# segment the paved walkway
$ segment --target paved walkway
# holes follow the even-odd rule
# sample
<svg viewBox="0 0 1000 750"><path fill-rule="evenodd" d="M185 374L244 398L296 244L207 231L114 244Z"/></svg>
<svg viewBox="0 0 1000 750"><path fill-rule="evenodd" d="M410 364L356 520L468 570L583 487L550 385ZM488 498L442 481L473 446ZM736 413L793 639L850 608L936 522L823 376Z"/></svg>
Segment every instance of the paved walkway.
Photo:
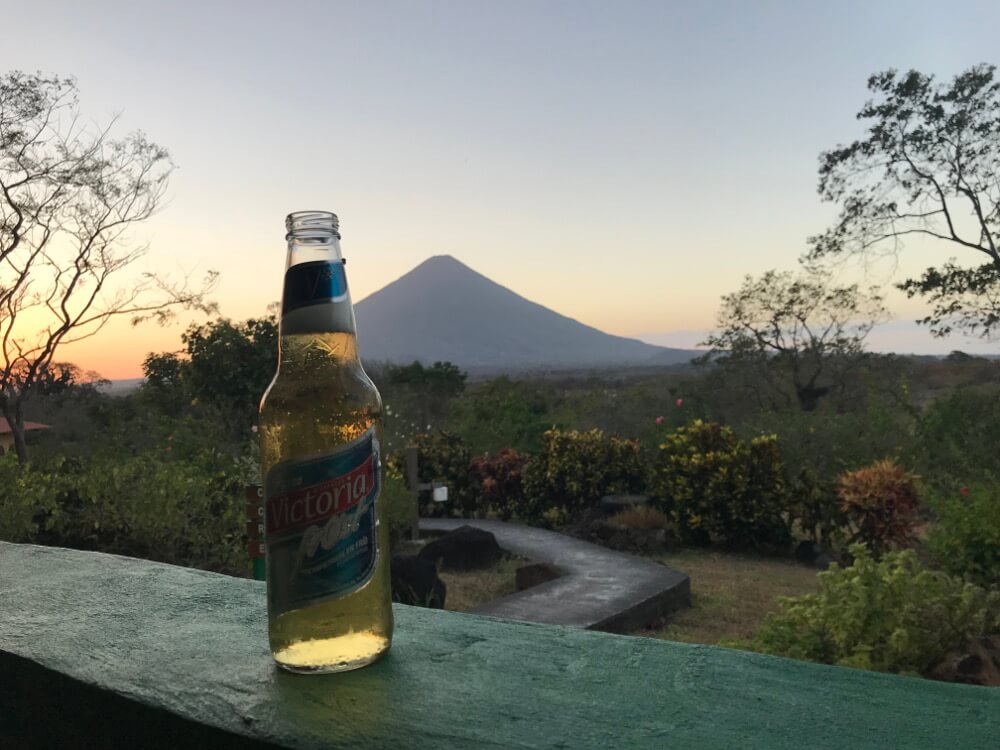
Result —
<svg viewBox="0 0 1000 750"><path fill-rule="evenodd" d="M685 573L669 567L547 530L499 521L472 519L421 519L420 530L431 532L448 532L466 524L493 533L502 549L533 561L551 564L564 574L560 578L490 602L472 611L473 613L520 621L565 625L611 632L625 632L639 628L690 603L690 580Z"/></svg>

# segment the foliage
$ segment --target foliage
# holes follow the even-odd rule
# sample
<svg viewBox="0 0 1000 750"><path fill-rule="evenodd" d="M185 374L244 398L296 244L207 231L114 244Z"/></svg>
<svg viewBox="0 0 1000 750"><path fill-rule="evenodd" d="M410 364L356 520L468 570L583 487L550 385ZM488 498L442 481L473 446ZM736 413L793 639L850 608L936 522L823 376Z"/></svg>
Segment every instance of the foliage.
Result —
<svg viewBox="0 0 1000 750"><path fill-rule="evenodd" d="M546 520L551 524L563 521L576 512L597 506L601 497L607 494L633 493L642 490L644 471L639 442L608 435L597 429L581 432L552 429L544 432L542 449L526 465L523 475L525 503L523 512L518 514L522 519L534 522Z"/></svg>
<svg viewBox="0 0 1000 750"><path fill-rule="evenodd" d="M465 389L466 374L451 362L437 362L427 368L418 362L407 365L387 365L383 367L371 366L371 374L379 390L385 405L386 439L390 449L404 445L417 434L443 428L452 403Z"/></svg>
<svg viewBox="0 0 1000 750"><path fill-rule="evenodd" d="M835 566L819 575L820 593L782 599L781 611L770 616L750 645L756 651L863 669L902 673L925 673L949 651L961 648L974 639L1000 629L1000 595L923 566L911 550L888 553L881 561L875 561L863 545L855 545L851 551L855 563L845 569Z"/></svg>
<svg viewBox="0 0 1000 750"><path fill-rule="evenodd" d="M631 506L616 513L608 519L610 524L625 528L637 530L653 530L666 529L672 526L672 519L660 509L648 506Z"/></svg>
<svg viewBox="0 0 1000 750"><path fill-rule="evenodd" d="M995 178L1000 171L1000 84L994 80L995 68L991 65L977 65L954 77L949 83L936 83L933 77L914 70L901 74L893 69L870 76L868 86L874 97L858 112L858 118L869 123L866 137L822 154L818 186L822 199L840 204L839 220L826 232L810 239L810 258L899 253L904 240L912 237L929 241L948 253L960 249L980 265L963 266L950 259L899 285L909 296L924 296L934 308L923 320L937 335L946 335L957 327L987 336L1000 322L1000 185Z"/></svg>
<svg viewBox="0 0 1000 750"><path fill-rule="evenodd" d="M840 504L835 485L832 481L825 481L809 469L803 469L792 480L789 487L789 514L808 539L815 542L825 549L831 550L837 547L842 539L847 525L847 517Z"/></svg>
<svg viewBox="0 0 1000 750"><path fill-rule="evenodd" d="M916 477L891 460L881 460L861 469L843 473L838 480L837 493L844 513L853 532L852 541L859 541L867 544L876 558L889 548L910 546L914 538L914 530L918 518L919 500Z"/></svg>
<svg viewBox="0 0 1000 750"><path fill-rule="evenodd" d="M0 495L0 537L12 541L35 542L135 556L242 575L247 570L244 530L243 475L231 460L206 451L194 460L177 461L163 451L148 451L133 456L111 455L93 457L87 460L60 459L49 467L15 466L9 456L0 460L0 472L5 480Z"/></svg>
<svg viewBox="0 0 1000 750"><path fill-rule="evenodd" d="M1000 588L1000 484L995 481L963 487L931 501L937 520L928 530L926 543L936 562L945 571L963 577L984 586Z"/></svg>
<svg viewBox="0 0 1000 750"><path fill-rule="evenodd" d="M379 501L383 507L386 521L389 527L390 535L392 539L400 538L409 531L413 522L413 512L411 496L404 480L387 471L382 486Z"/></svg>
<svg viewBox="0 0 1000 750"><path fill-rule="evenodd" d="M193 324L181 335L185 348L183 357L175 353L149 354L142 367L147 380L145 388L149 397L166 411L191 403L208 405L236 429L245 429L254 423L261 398L274 375L277 366L278 326L274 315L235 323L223 317L202 325Z"/></svg>
<svg viewBox="0 0 1000 750"><path fill-rule="evenodd" d="M472 459L470 469L478 496L478 512L496 516L504 520L508 520L517 514L524 504L523 473L529 457L513 449L504 449L495 454L485 454Z"/></svg>
<svg viewBox="0 0 1000 750"><path fill-rule="evenodd" d="M439 396L446 399L455 397L464 392L467 376L459 367L449 362L435 362L431 367L424 367L418 360L408 365L389 365L385 367L384 376L388 383L398 385L408 385L418 387L433 396Z"/></svg>
<svg viewBox="0 0 1000 750"><path fill-rule="evenodd" d="M802 410L811 412L832 389L843 388L846 372L855 366L864 353L863 340L886 311L877 289L861 290L857 285L833 287L818 273L798 275L770 270L757 279L747 276L739 291L723 296L718 318L718 329L703 343L713 351L700 359L724 366L738 364L755 367L763 376L761 382L769 385L772 398L783 394L780 376L787 375L791 382L795 401Z"/></svg>
<svg viewBox="0 0 1000 750"><path fill-rule="evenodd" d="M150 272L124 277L146 253L146 246L129 241L128 230L152 216L162 200L173 166L166 151L138 132L117 140L110 137L111 128L88 127L78 108L76 83L71 79L15 71L0 76L0 308L0 410L11 426L19 461L27 461L23 409L25 400L50 380L59 354L65 346L98 333L113 317L129 316L134 323L150 318L163 322L176 308L212 310L204 296L215 281L212 273L201 290L195 291Z"/></svg>
<svg viewBox="0 0 1000 750"><path fill-rule="evenodd" d="M782 463L776 435L758 436L747 442L739 440L732 428L697 420L668 435L660 445L653 459L651 488L661 505L675 520L682 535L693 541L705 543L715 539L735 548L786 544L789 539L788 525L782 514L785 508L785 486Z"/></svg>
<svg viewBox="0 0 1000 750"><path fill-rule="evenodd" d="M993 480L1000 469L1000 455L997 450L1000 440L1000 392L995 390L987 392L962 389L936 399L921 416L917 429L913 457L929 480L946 488L959 484Z"/></svg>
<svg viewBox="0 0 1000 750"><path fill-rule="evenodd" d="M451 428L465 437L474 451L495 453L505 448L533 452L541 448L541 435L553 425L545 390L539 384L499 377L469 389L462 397L453 402L448 422Z"/></svg>
<svg viewBox="0 0 1000 750"><path fill-rule="evenodd" d="M469 516L475 513L475 496L470 479L471 452L461 437L449 432L439 431L417 435L411 444L417 449L418 467L418 482L423 483L442 482L448 486L448 501L444 503L434 503L430 491L420 491L418 498L419 513L423 517L446 516ZM403 449L392 454L388 458L389 470L392 475L407 478L406 453Z"/></svg>

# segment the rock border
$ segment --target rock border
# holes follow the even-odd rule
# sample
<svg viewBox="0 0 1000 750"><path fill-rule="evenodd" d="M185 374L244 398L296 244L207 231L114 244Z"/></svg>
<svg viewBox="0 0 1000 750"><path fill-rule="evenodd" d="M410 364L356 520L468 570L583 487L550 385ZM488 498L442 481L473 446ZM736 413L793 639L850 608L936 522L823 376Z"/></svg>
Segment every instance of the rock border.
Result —
<svg viewBox="0 0 1000 750"><path fill-rule="evenodd" d="M501 547L511 553L556 567L564 575L554 580L492 601L470 611L474 614L520 621L573 626L587 629L621 633L640 629L690 604L690 580L687 574L673 568L544 529L486 519L420 519L420 530L428 532L449 532L460 526L469 525L493 533Z"/></svg>

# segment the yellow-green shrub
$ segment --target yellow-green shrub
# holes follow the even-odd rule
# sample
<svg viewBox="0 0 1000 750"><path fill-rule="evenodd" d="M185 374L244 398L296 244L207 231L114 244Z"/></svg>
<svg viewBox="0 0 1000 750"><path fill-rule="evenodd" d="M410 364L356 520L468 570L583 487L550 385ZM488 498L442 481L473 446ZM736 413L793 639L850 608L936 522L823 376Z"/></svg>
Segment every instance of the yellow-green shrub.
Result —
<svg viewBox="0 0 1000 750"><path fill-rule="evenodd" d="M754 547L786 544L789 540L788 523L784 516L785 488L782 464L776 436L758 436L748 443L738 439L731 428L715 423L697 420L667 436L657 449L651 469L651 488L660 506L674 518L682 535L693 541L702 543L717 540L734 547Z"/></svg>
<svg viewBox="0 0 1000 750"><path fill-rule="evenodd" d="M854 562L849 568L834 567L819 574L820 593L782 599L780 612L769 616L760 632L749 645L756 651L831 664L898 673L926 673L951 650L962 648L980 636L1000 631L1000 595L922 565L912 550L890 552L877 562L862 544L851 547Z"/></svg>
<svg viewBox="0 0 1000 750"><path fill-rule="evenodd" d="M525 498L525 508L517 515L528 521L555 523L554 519L566 518L581 510L597 506L602 495L639 492L643 487L644 471L639 442L606 435L600 430L568 431L553 429L544 433L542 450L525 465L522 479Z"/></svg>

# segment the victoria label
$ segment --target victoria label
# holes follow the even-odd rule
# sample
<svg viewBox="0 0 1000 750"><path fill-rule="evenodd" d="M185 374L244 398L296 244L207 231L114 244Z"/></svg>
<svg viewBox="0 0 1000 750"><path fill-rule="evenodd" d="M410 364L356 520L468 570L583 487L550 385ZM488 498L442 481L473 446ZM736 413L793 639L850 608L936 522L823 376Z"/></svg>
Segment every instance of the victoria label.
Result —
<svg viewBox="0 0 1000 750"><path fill-rule="evenodd" d="M272 467L265 478L265 533L269 574L269 608L272 616L351 593L365 585L373 576L377 559L376 502L380 488L380 459L378 443L372 427L361 437L331 453L283 462Z"/></svg>

